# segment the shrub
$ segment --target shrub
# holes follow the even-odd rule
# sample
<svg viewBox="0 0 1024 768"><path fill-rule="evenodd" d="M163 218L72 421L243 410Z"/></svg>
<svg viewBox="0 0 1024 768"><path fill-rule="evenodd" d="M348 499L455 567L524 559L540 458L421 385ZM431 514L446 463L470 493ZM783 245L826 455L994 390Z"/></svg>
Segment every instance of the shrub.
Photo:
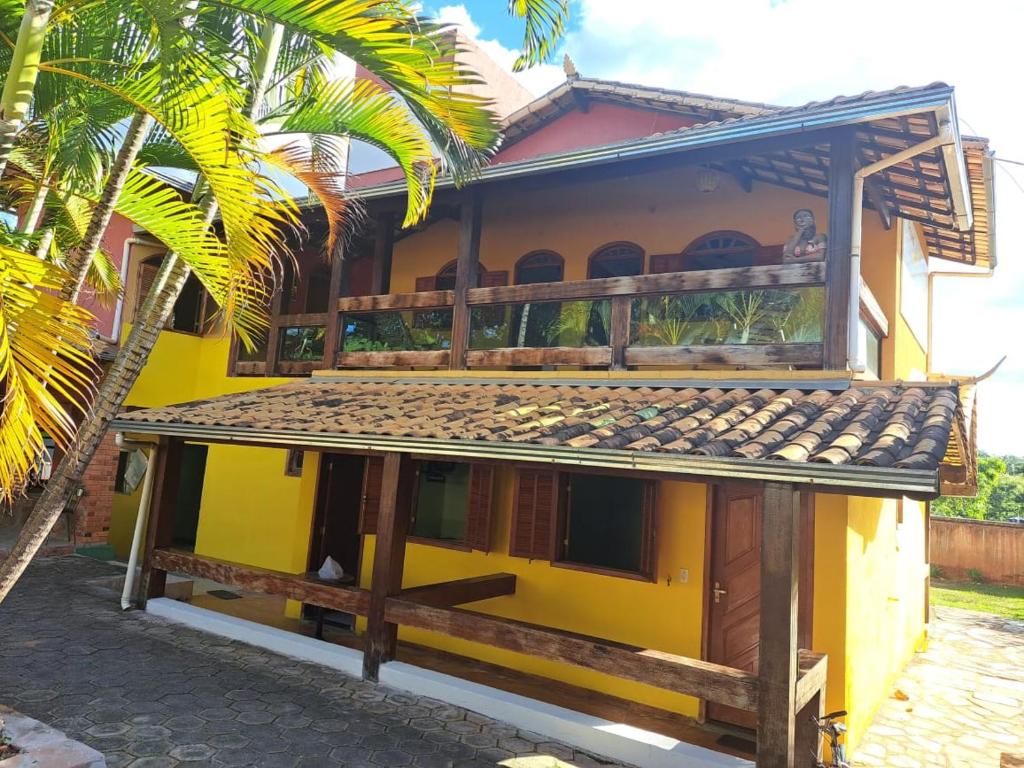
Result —
<svg viewBox="0 0 1024 768"><path fill-rule="evenodd" d="M936 579L940 579L944 578L944 573L941 567L932 563L930 566L930 576Z"/></svg>
<svg viewBox="0 0 1024 768"><path fill-rule="evenodd" d="M980 584L985 582L985 579L981 572L977 569L972 568L967 570L967 574L972 582Z"/></svg>

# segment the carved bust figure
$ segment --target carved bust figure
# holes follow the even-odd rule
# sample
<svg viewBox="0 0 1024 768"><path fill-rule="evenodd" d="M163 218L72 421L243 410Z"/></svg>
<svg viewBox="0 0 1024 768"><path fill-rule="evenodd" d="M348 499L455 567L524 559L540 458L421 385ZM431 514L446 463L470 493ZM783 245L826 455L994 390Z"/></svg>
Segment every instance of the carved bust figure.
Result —
<svg viewBox="0 0 1024 768"><path fill-rule="evenodd" d="M813 212L808 209L798 209L793 216L795 232L786 242L783 249L783 262L796 262L821 261L825 259L827 244L827 236L823 233L818 233Z"/></svg>

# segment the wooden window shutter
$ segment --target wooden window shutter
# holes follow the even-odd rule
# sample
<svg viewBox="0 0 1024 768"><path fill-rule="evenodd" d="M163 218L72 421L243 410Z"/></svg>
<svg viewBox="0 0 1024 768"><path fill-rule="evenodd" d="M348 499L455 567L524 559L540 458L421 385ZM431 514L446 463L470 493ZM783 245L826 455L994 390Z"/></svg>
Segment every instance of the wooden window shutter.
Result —
<svg viewBox="0 0 1024 768"><path fill-rule="evenodd" d="M380 456L370 456L365 460L362 494L360 508L360 520L359 533L364 534L376 534L381 497L384 465L384 458Z"/></svg>
<svg viewBox="0 0 1024 768"><path fill-rule="evenodd" d="M136 286L136 293L134 310L136 315L149 292L154 282L159 270L159 264L144 262L139 265L138 278Z"/></svg>
<svg viewBox="0 0 1024 768"><path fill-rule="evenodd" d="M486 464L472 464L470 470L468 501L465 534L465 542L470 548L486 552L490 549L491 513L493 497L494 473L493 466Z"/></svg>
<svg viewBox="0 0 1024 768"><path fill-rule="evenodd" d="M553 548L559 493L559 474L550 470L532 470L520 469L517 474L509 555L514 556L549 560L553 559Z"/></svg>
<svg viewBox="0 0 1024 768"><path fill-rule="evenodd" d="M502 271L485 271L481 273L479 281L479 287L494 287L507 286L509 281L509 273L506 269Z"/></svg>
<svg viewBox="0 0 1024 768"><path fill-rule="evenodd" d="M649 269L649 273L664 273L684 271L684 258L683 254L661 254L650 256Z"/></svg>
<svg viewBox="0 0 1024 768"><path fill-rule="evenodd" d="M415 284L415 291L420 292L431 291L435 290L436 284L436 276L416 277Z"/></svg>
<svg viewBox="0 0 1024 768"><path fill-rule="evenodd" d="M642 503L642 523L643 527L641 541L642 550L641 555L641 572L653 581L656 577L656 564L657 546L656 537L657 483L653 481L646 481L644 485Z"/></svg>

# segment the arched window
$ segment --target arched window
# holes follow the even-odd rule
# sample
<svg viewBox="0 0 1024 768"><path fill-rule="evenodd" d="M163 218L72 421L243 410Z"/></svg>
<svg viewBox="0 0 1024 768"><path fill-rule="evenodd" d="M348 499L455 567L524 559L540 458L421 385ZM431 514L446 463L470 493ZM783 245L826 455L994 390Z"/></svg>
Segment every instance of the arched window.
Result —
<svg viewBox="0 0 1024 768"><path fill-rule="evenodd" d="M641 275L644 271L644 251L638 246L632 243L620 242L606 245L597 250L590 258L588 265L588 279L594 279Z"/></svg>
<svg viewBox="0 0 1024 768"><path fill-rule="evenodd" d="M190 274L175 303L171 316L167 322L166 329L197 334L203 332L209 313L215 309L205 290L194 274ZM164 256L158 255L147 258L140 263L136 288L135 313L137 315L155 280Z"/></svg>
<svg viewBox="0 0 1024 768"><path fill-rule="evenodd" d="M732 267L742 267L754 265L760 247L757 241L741 232L731 231L717 231L703 235L691 243L683 252L683 268L687 270L713 269Z"/></svg>
<svg viewBox="0 0 1024 768"><path fill-rule="evenodd" d="M457 260L452 260L443 266L438 272L434 278L432 288L424 288L423 290L454 290L456 282L457 266ZM480 262L477 272L477 285L474 287L481 287L483 278L487 271L486 267ZM421 290L418 286L416 290ZM507 280L507 271L505 274Z"/></svg>
<svg viewBox="0 0 1024 768"><path fill-rule="evenodd" d="M558 282L562 281L564 276L564 259L559 255L550 251L534 251L520 258L515 267L515 284L519 285Z"/></svg>
<svg viewBox="0 0 1024 768"><path fill-rule="evenodd" d="M543 302L538 304L519 304L512 308L508 345L516 347L539 347L548 346L550 329L562 310L559 302ZM521 257L515 267L515 284L520 285L561 282L564 276L564 260L559 254L549 251L534 251Z"/></svg>

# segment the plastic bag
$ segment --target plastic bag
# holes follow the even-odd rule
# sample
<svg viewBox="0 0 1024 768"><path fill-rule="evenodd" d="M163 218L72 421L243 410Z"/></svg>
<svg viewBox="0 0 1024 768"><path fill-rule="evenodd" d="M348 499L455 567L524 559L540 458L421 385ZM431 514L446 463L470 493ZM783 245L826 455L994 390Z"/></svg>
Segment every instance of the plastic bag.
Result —
<svg viewBox="0 0 1024 768"><path fill-rule="evenodd" d="M345 575L342 566L330 556L327 556L324 562L318 571L318 577L323 580L328 581L337 581L342 579Z"/></svg>

